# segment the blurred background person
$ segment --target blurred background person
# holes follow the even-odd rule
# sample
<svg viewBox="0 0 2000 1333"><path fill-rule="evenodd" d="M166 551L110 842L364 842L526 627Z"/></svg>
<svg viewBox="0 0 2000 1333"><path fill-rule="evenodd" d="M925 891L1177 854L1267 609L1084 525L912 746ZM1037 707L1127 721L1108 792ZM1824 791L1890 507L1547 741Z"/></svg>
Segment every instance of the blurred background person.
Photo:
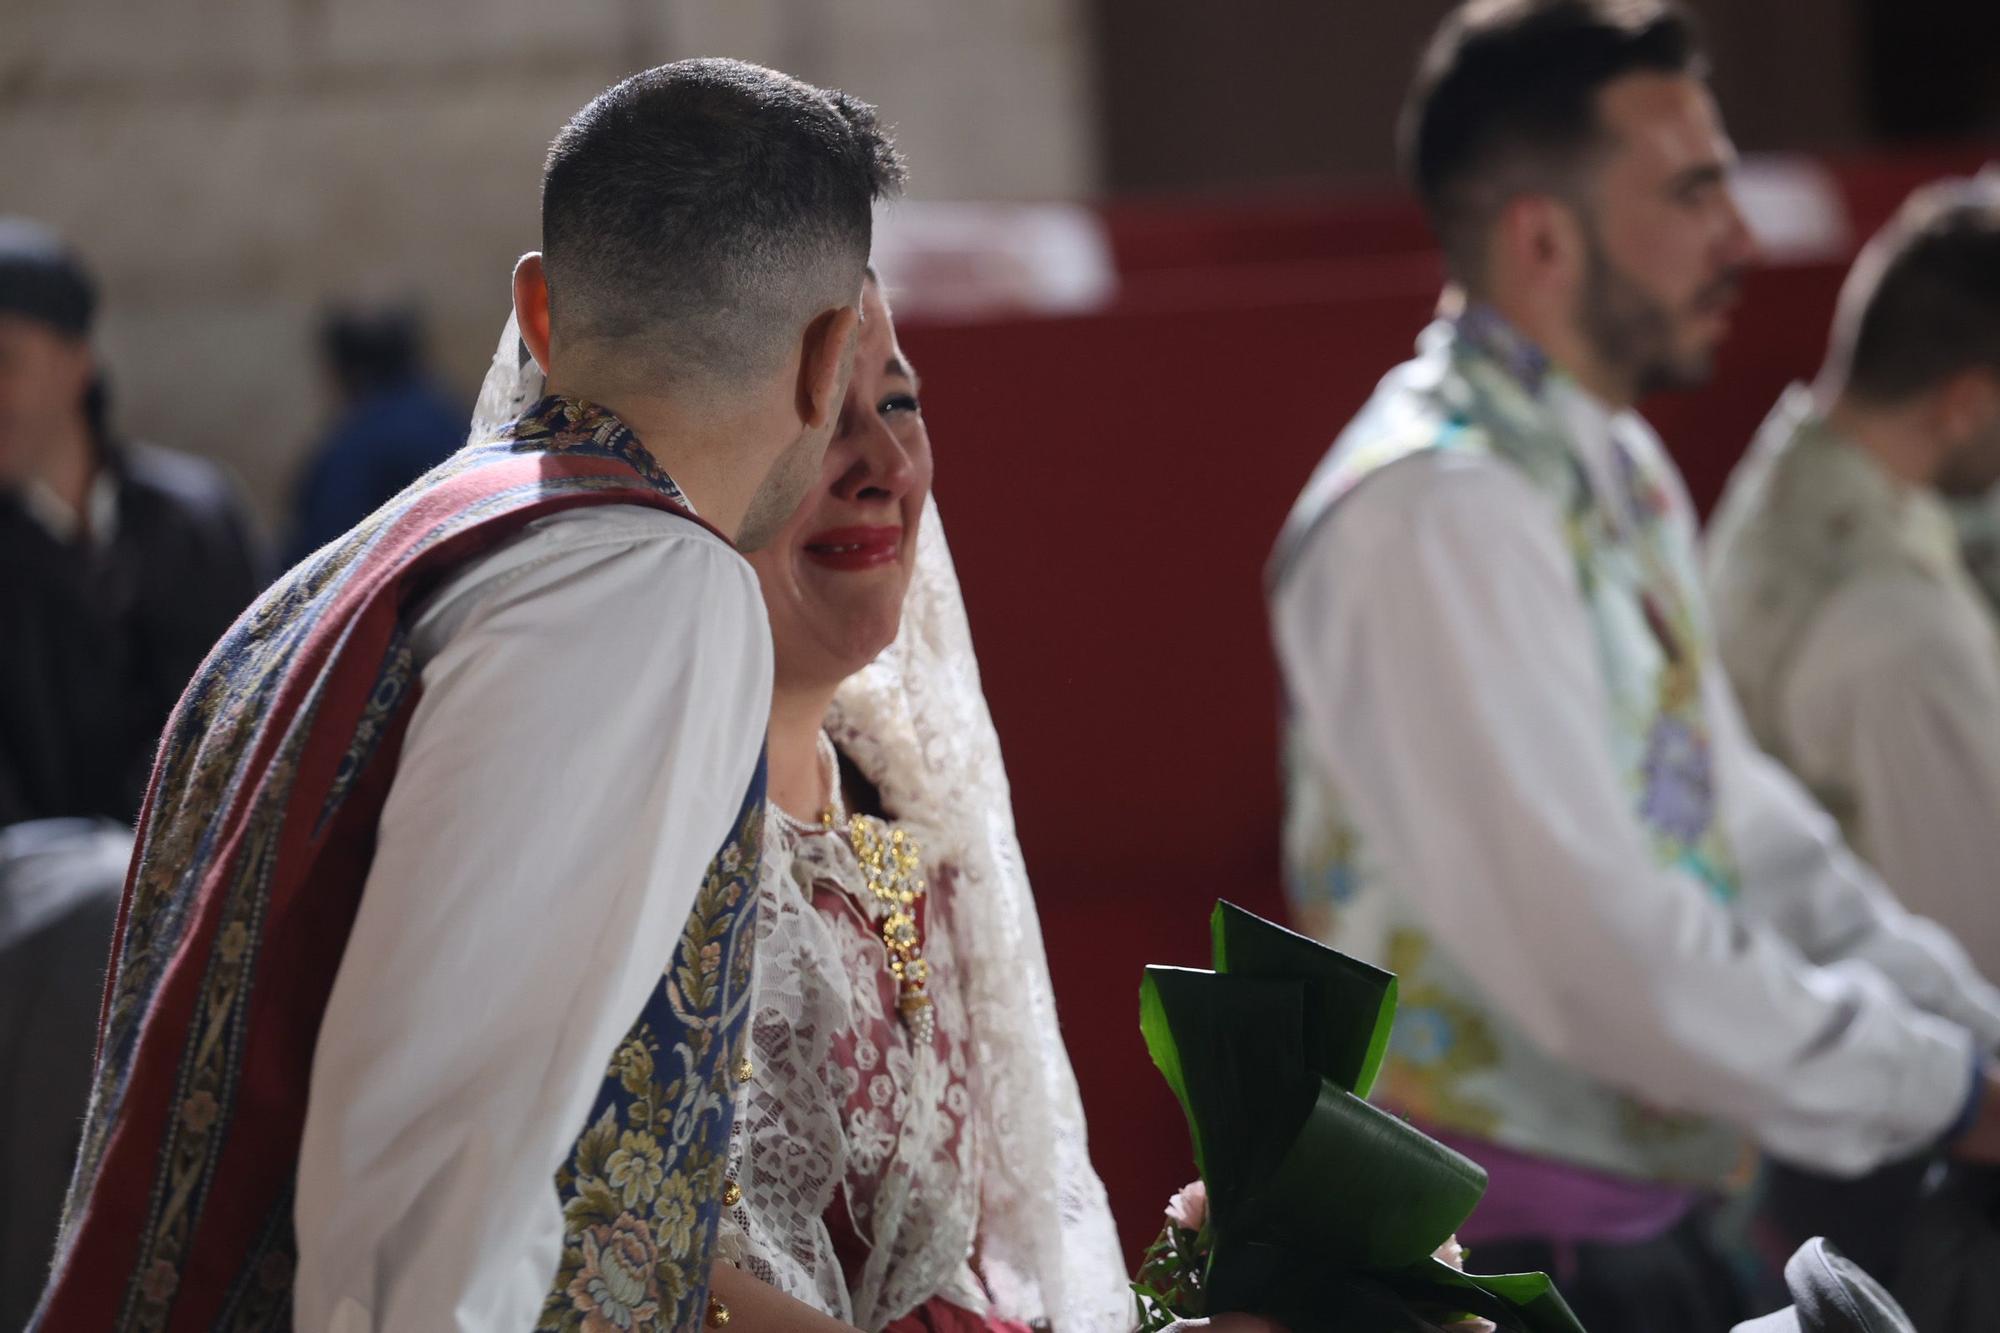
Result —
<svg viewBox="0 0 2000 1333"><path fill-rule="evenodd" d="M1958 538L1959 553L1982 595L1996 614L2000 614L2000 489L1975 497L1946 497L1946 506Z"/></svg>
<svg viewBox="0 0 2000 1333"><path fill-rule="evenodd" d="M1851 845L1882 874L1904 904L1949 928L1988 977L2000 969L2000 631L1964 559L1948 505L1979 500L2000 478L2000 179L1938 182L1917 192L1863 252L1845 284L1819 383L1789 388L1728 484L1708 539L1707 572L1719 650L1754 736L1836 814ZM1892 1281L1928 1161L1924 1154L1855 1183L1830 1180L1772 1163L1763 1190L1767 1216L1792 1241L1823 1232L1871 1272Z"/></svg>
<svg viewBox="0 0 2000 1333"><path fill-rule="evenodd" d="M1454 307L1387 378L1306 486L1273 558L1273 620L1296 739L1288 830L1300 922L1401 977L1401 1007L1380 1083L1383 1100L1489 1169L1489 1192L1460 1233L1486 1271L1548 1270L1589 1328L1718 1333L1749 1312L1704 1215L1744 1162L1744 1136L1824 1170L1853 1173L1947 1140L1968 1154L2000 1154L2000 1101L1985 1062L2000 1037L2000 998L1945 932L1904 912L1846 850L1806 795L1747 736L1708 635L1695 558L1695 513L1670 458L1633 406L1643 394L1707 382L1754 248L1730 185L1735 163L1685 11L1669 0L1474 0L1448 17L1421 61L1405 118L1404 153L1448 259Z"/></svg>
<svg viewBox="0 0 2000 1333"><path fill-rule="evenodd" d="M26 220L0 222L0 570L0 827L38 818L96 816L128 824L136 817L164 719L210 646L261 586L261 549L245 507L222 470L206 460L119 437L110 424L108 383L90 341L97 296L90 275L54 235Z"/></svg>
<svg viewBox="0 0 2000 1333"><path fill-rule="evenodd" d="M337 402L334 422L313 449L303 469L293 500L288 558L294 562L338 536L460 446L467 432L467 409L442 388L430 367L424 326L415 305L331 306L320 321L319 342L323 365Z"/></svg>
<svg viewBox="0 0 2000 1333"><path fill-rule="evenodd" d="M1838 815L1852 845L1881 872L1906 904L1950 928L1988 975L2000 974L2000 725L2000 632L1960 554L1946 503L1980 497L2000 478L2000 178L1936 183L1920 191L1864 251L1844 290L1827 364L1815 388L1791 387L1729 482L1710 533L1707 558L1718 645L1754 735Z"/></svg>
<svg viewBox="0 0 2000 1333"><path fill-rule="evenodd" d="M99 996L131 837L162 726L197 664L260 587L261 559L251 522L231 483L213 463L121 438L111 426L107 380L92 343L98 289L80 259L49 229L22 219L0 219L0 1063L0 1328L24 1324L44 1277L87 1088Z"/></svg>

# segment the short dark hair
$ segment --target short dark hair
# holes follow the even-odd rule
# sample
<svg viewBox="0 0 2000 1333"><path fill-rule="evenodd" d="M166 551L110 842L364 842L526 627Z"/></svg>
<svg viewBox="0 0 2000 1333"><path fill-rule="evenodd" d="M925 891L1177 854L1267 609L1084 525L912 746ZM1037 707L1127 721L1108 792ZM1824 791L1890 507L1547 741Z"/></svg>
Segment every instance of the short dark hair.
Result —
<svg viewBox="0 0 2000 1333"><path fill-rule="evenodd" d="M1938 181L1917 190L1863 251L1844 288L1835 327L1833 355L1845 362L1845 389L1877 404L1902 402L1965 370L1986 367L2000 374L2000 175L1990 171L1978 179Z"/></svg>
<svg viewBox="0 0 2000 1333"><path fill-rule="evenodd" d="M841 92L820 89L770 69L727 59L695 59L664 65L630 77L592 100L558 134L547 157L542 190L543 252L556 343L647 342L649 373L733 383L772 367L813 314L857 298L870 247L873 202L901 187L903 165L871 107Z"/></svg>
<svg viewBox="0 0 2000 1333"><path fill-rule="evenodd" d="M91 336L99 304L97 281L86 263L58 234L40 223L21 217L0 217L0 314L30 319L66 339L87 341ZM108 374L99 363L85 389L81 407L90 435L102 446L112 442L111 395Z"/></svg>
<svg viewBox="0 0 2000 1333"><path fill-rule="evenodd" d="M1460 278L1475 278L1485 230L1507 200L1525 189L1558 190L1601 140L1595 98L1604 85L1632 72L1703 73L1704 64L1692 18L1673 0L1469 0L1447 16L1423 52L1398 127L1398 147L1404 170Z"/></svg>

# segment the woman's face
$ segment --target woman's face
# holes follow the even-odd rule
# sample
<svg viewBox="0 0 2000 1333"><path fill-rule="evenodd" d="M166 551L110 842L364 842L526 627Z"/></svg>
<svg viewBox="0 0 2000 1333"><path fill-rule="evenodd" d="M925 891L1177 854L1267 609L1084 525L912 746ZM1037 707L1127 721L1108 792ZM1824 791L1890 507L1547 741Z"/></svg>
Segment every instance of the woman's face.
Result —
<svg viewBox="0 0 2000 1333"><path fill-rule="evenodd" d="M747 556L759 576L773 628L777 688L819 688L836 684L869 663L895 639L915 559L918 527L932 480L932 455L919 408L916 379L897 347L891 317L876 280L867 280L853 375L818 483L771 542Z"/></svg>

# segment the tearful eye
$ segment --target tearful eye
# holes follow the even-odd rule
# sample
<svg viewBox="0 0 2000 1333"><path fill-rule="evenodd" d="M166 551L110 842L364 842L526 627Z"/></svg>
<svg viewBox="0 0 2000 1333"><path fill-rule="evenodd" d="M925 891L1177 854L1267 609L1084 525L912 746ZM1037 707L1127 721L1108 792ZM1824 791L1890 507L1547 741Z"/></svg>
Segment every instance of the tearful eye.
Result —
<svg viewBox="0 0 2000 1333"><path fill-rule="evenodd" d="M913 394L896 394L885 398L878 407L879 414L885 417L900 413L919 413L921 409L918 399Z"/></svg>

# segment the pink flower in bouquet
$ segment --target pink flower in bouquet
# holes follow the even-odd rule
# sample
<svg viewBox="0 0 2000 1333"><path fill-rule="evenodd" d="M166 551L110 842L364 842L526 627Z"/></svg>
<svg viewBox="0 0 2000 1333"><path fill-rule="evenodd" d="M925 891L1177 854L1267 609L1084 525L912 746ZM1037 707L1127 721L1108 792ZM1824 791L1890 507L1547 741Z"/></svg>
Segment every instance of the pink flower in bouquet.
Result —
<svg viewBox="0 0 2000 1333"><path fill-rule="evenodd" d="M1459 1271L1464 1272L1465 1249L1453 1234L1434 1253L1434 1258ZM1475 1317L1448 1325L1447 1333L1497 1333L1494 1325L1485 1319Z"/></svg>
<svg viewBox="0 0 2000 1333"><path fill-rule="evenodd" d="M1205 1182L1198 1179L1172 1196L1166 1207L1166 1216L1175 1227L1199 1232L1205 1224L1208 1204Z"/></svg>

